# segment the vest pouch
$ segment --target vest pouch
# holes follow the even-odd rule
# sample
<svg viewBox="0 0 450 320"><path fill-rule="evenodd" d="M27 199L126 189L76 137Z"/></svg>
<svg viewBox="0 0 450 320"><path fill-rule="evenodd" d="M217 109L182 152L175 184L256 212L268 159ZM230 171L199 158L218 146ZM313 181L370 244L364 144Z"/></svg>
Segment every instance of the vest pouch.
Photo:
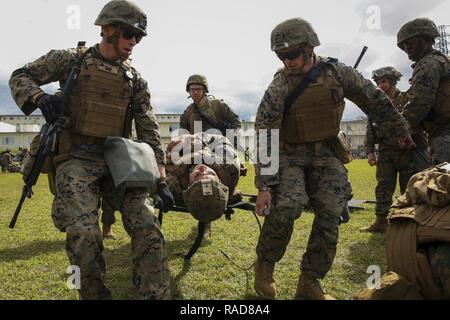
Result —
<svg viewBox="0 0 450 320"><path fill-rule="evenodd" d="M352 153L351 146L347 139L346 135L344 132L340 131L337 136L330 139L330 146L333 151L338 159L344 164L347 164L354 160L354 157Z"/></svg>
<svg viewBox="0 0 450 320"><path fill-rule="evenodd" d="M317 111L313 113L303 114L296 114L296 121L298 137L300 142L305 143L313 142L324 141L336 136L339 131L340 113L338 108L321 111ZM324 127L324 123L329 124Z"/></svg>

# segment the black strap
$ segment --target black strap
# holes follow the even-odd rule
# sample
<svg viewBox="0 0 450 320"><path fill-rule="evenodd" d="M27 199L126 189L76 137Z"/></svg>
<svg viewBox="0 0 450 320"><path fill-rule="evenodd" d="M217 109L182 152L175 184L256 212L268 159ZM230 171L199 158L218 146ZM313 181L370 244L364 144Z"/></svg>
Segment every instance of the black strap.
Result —
<svg viewBox="0 0 450 320"><path fill-rule="evenodd" d="M205 121L211 126L214 128L217 128L223 133L221 134L225 136L226 134L224 126L214 123L202 110L201 111L199 107L194 101L193 106L194 110L200 115L201 119Z"/></svg>
<svg viewBox="0 0 450 320"><path fill-rule="evenodd" d="M302 81L288 96L285 100L284 107L284 115L288 115L291 107L294 102L304 91L308 85L316 81L320 74L322 70L330 60L325 61L321 61L310 70Z"/></svg>

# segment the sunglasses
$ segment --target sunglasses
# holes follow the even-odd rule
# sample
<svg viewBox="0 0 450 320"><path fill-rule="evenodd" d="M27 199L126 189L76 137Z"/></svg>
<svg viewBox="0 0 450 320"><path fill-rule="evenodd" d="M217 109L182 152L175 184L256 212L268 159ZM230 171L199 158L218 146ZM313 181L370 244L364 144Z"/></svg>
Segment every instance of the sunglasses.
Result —
<svg viewBox="0 0 450 320"><path fill-rule="evenodd" d="M121 34L126 40L130 40L134 37L137 44L142 40L142 34L134 31L134 30L127 28L121 28Z"/></svg>
<svg viewBox="0 0 450 320"><path fill-rule="evenodd" d="M293 60L300 56L300 55L304 53L304 52L303 48L300 47L286 52L276 52L277 57L282 61L287 60L285 59L292 60Z"/></svg>

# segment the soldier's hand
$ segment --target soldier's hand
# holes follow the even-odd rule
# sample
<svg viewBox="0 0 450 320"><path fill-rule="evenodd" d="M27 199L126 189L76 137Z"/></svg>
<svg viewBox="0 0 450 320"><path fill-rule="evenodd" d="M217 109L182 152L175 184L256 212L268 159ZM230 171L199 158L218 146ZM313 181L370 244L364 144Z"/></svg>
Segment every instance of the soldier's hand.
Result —
<svg viewBox="0 0 450 320"><path fill-rule="evenodd" d="M398 141L400 148L405 149L411 149L416 146L409 132L405 136L401 137Z"/></svg>
<svg viewBox="0 0 450 320"><path fill-rule="evenodd" d="M59 117L60 113L60 105L58 97L48 94L43 94L37 98L35 102L37 106L41 111L47 123L50 123L54 121Z"/></svg>
<svg viewBox="0 0 450 320"><path fill-rule="evenodd" d="M260 216L264 216L266 215L270 212L271 208L271 195L270 191L259 191L256 201L256 214ZM266 211L266 214L263 212Z"/></svg>
<svg viewBox="0 0 450 320"><path fill-rule="evenodd" d="M372 166L376 165L377 161L377 158L375 154L373 153L369 153L368 156L368 162L370 166Z"/></svg>
<svg viewBox="0 0 450 320"><path fill-rule="evenodd" d="M161 210L164 213L170 211L170 210L174 205L174 198L167 185L168 184L164 182L157 184L157 192L161 200L161 203L157 205Z"/></svg>

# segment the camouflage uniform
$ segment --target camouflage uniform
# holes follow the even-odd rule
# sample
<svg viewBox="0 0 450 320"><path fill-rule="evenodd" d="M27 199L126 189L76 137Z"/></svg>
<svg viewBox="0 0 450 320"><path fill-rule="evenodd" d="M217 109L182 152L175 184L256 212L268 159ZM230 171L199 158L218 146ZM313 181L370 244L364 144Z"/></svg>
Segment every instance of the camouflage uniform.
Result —
<svg viewBox="0 0 450 320"><path fill-rule="evenodd" d="M378 144L378 156L376 170L376 174L377 184L375 192L376 196L376 215L381 216L385 218L389 212L389 209L392 203L392 197L395 191L398 175L401 193L404 193L407 184L411 176L417 172L414 166L413 159L413 151L400 149L395 139L388 139L380 135L377 129L377 125L369 118L366 130L365 143L366 154L375 153L375 144ZM398 112L401 112L403 106L407 100L407 94L397 89L394 96L391 100Z"/></svg>
<svg viewBox="0 0 450 320"><path fill-rule="evenodd" d="M67 234L66 250L71 264L81 267L81 286L80 295L82 299L107 299L111 297L108 289L104 286L105 262L103 256L103 245L98 222L98 211L102 195L109 190L105 187L111 179L101 151L102 146L95 142L91 145L73 143L68 155L56 168L56 195L53 202L52 213L53 222L58 229ZM140 299L170 299L170 277L164 238L153 209L149 195L145 189L131 189L126 192L121 212L124 226L131 238L133 269L133 283ZM77 50L70 49L66 50L53 50L35 61L13 72L9 83L12 91L12 95L18 105L25 114L29 114L37 108L32 102L32 97L41 92L40 86L52 82L59 81L62 87L68 76L69 66L77 56ZM158 163L165 164L165 155L161 147L159 130L150 101L150 95L146 81L132 68L132 96L130 100L130 111L135 121L138 139L146 142L154 149ZM87 55L86 59L103 60L96 45ZM116 62L120 67L121 62Z"/></svg>
<svg viewBox="0 0 450 320"><path fill-rule="evenodd" d="M226 103L220 100L209 97L204 97L198 107L209 119L213 122L214 126L207 121L203 120L199 113L195 110L194 103L188 106L181 116L180 119L180 128L188 130L191 134L198 133L194 131L194 121L202 121L202 130L205 131L209 129L218 129L223 126L228 129L235 129L241 127L241 122L238 115L236 115Z"/></svg>
<svg viewBox="0 0 450 320"><path fill-rule="evenodd" d="M347 172L342 163L335 156L327 141L317 143L295 144L285 144L280 146L280 164L278 173L271 175L261 175L261 169L269 166L258 162L256 166L256 175L255 184L258 189L267 186L272 188L272 209L270 215L266 217L256 250L258 258L275 263L280 260L284 254L292 233L295 219L299 217L304 207L309 201L315 213L315 217L307 248L301 263L301 270L305 273L319 279L324 277L331 267L334 259L338 237L339 218L347 201L348 193ZM406 133L406 122L394 109L388 97L375 87L370 81L365 79L356 70L341 63L328 63L322 74L326 77L333 77L338 80L340 88L335 88L336 92L342 92L343 96L355 102L361 109L378 123L385 136L400 136ZM283 121L284 102L289 93L288 81L293 80L298 84L305 74L291 75L289 80L283 72L278 72L266 91L258 109L255 126L255 130L268 129L268 140L272 139L270 129L281 129ZM271 145L268 141L267 150L263 150L261 154L271 154ZM321 59L312 54L316 62ZM260 140L258 148L262 148Z"/></svg>
<svg viewBox="0 0 450 320"><path fill-rule="evenodd" d="M192 136L186 135L182 143L191 143L191 154L182 156L185 160L186 156L190 160L188 164L174 164L171 156L172 148L169 147L166 152L167 162L166 169L167 175L166 179L170 190L178 203L182 202L182 192L188 188L189 184L189 170L195 166L195 157L201 156L203 160L206 158L208 163L203 163L214 170L223 184L229 188L231 194L232 194L239 180L240 172L240 161L236 150L231 145L227 138L220 135L202 133L198 133ZM223 158L215 160L216 154L221 154L224 149ZM194 144L200 147L198 152L195 154ZM208 146L213 147L212 151ZM227 153L229 157L227 160ZM213 162L213 164L207 164Z"/></svg>
<svg viewBox="0 0 450 320"><path fill-rule="evenodd" d="M411 81L411 86L408 92L408 102L404 107L402 113L408 121L413 129L420 127L421 123L429 134L430 144L434 152L435 163L450 162L450 118L438 120L430 121L432 123L427 123L427 119L433 118L433 105L436 99L439 83L443 77L448 75L450 71L450 64L449 57L436 50L433 50L412 66L414 70Z"/></svg>
<svg viewBox="0 0 450 320"><path fill-rule="evenodd" d="M1 156L0 161L1 169L3 173L5 173L10 170L9 169L12 163L12 157L10 152L9 151L5 151Z"/></svg>
<svg viewBox="0 0 450 320"><path fill-rule="evenodd" d="M412 65L413 73L411 80L411 86L408 92L408 102L404 107L402 113L409 123L413 131L417 131L423 127L428 133L430 145L434 152L434 157L435 163L450 162L450 103L449 99L450 63L450 59L448 55L444 54L437 50L432 49ZM406 23L399 31L397 37L397 44L404 51L403 45L405 41L415 37L424 37L432 40L440 35L436 25L430 20L426 18L419 18Z"/></svg>

